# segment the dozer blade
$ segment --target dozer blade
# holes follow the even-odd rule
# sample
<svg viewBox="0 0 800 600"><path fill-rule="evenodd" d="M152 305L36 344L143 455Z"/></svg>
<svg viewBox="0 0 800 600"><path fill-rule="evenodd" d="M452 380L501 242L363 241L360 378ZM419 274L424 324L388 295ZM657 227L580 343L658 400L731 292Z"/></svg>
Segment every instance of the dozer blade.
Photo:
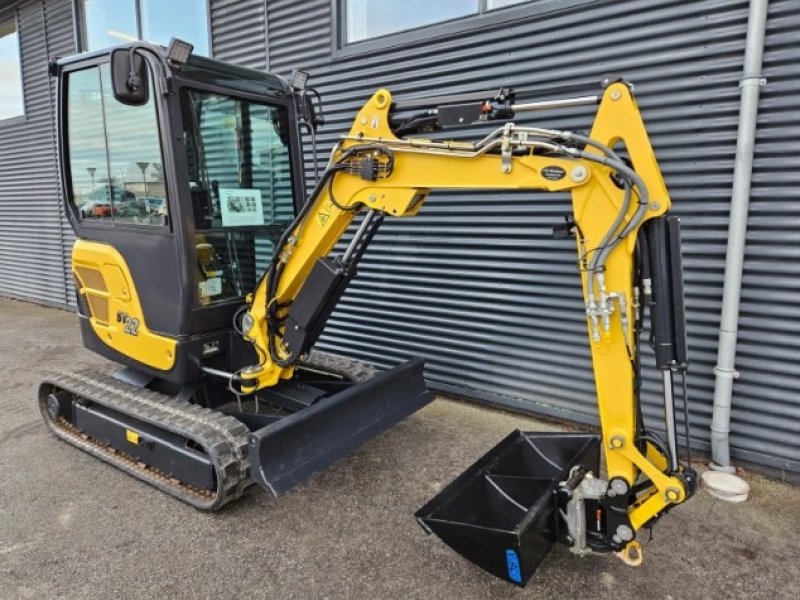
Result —
<svg viewBox="0 0 800 600"><path fill-rule="evenodd" d="M433 398L423 379L423 361L417 358L340 392L250 434L249 439L249 456L252 477L257 483L277 496L293 488L317 472L327 467L429 403Z"/></svg>
<svg viewBox="0 0 800 600"><path fill-rule="evenodd" d="M521 587L525 585L558 537L559 519L557 493L559 483L568 479L572 467L581 465L589 471L598 472L600 445L599 436L590 434L526 433L516 430L454 480L414 515L427 533L434 533L463 557L492 574Z"/></svg>

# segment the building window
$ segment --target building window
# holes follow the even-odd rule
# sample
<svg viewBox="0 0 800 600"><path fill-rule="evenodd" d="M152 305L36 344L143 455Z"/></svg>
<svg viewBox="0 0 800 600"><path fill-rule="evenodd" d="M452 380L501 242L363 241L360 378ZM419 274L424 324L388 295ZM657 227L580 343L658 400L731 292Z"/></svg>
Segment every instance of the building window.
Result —
<svg viewBox="0 0 800 600"><path fill-rule="evenodd" d="M166 226L168 213L167 200L155 107L152 97L143 106L131 106L120 103L113 96L109 63L71 73L68 77L67 137L72 199L79 217L85 221L152 226Z"/></svg>
<svg viewBox="0 0 800 600"><path fill-rule="evenodd" d="M20 56L18 34L15 19L0 21L0 82L0 120L24 115L24 105Z"/></svg>
<svg viewBox="0 0 800 600"><path fill-rule="evenodd" d="M401 2L378 2L367 0L346 0L346 16L347 24L346 39L349 43L432 24L478 13L478 0L405 0Z"/></svg>
<svg viewBox="0 0 800 600"><path fill-rule="evenodd" d="M345 15L345 29L343 37L345 43L352 43L464 17L476 16L513 5L525 3L532 3L536 0L404 0L400 2L377 2L373 0L343 0L343 7Z"/></svg>
<svg viewBox="0 0 800 600"><path fill-rule="evenodd" d="M486 10L493 10L509 6L524 3L530 0L486 0Z"/></svg>
<svg viewBox="0 0 800 600"><path fill-rule="evenodd" d="M194 53L207 56L209 51L208 8L207 0L171 0L167 2L152 0L80 0L82 23L82 50L87 51L96 50L134 41L144 40L166 45L173 36L194 44Z"/></svg>
<svg viewBox="0 0 800 600"><path fill-rule="evenodd" d="M166 2L162 0L140 0L140 5L142 28L142 39L153 41L166 45L172 37L187 41L194 45L194 53L205 56L209 56L209 36L207 6L207 0L170 0Z"/></svg>

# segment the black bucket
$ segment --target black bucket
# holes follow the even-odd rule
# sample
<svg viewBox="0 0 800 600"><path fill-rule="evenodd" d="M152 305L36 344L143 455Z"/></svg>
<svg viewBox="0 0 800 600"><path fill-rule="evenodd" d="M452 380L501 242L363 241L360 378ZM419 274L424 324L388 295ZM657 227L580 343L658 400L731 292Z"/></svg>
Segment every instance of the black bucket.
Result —
<svg viewBox="0 0 800 600"><path fill-rule="evenodd" d="M601 441L598 435L588 434L522 432L518 430L508 436L446 487L414 515L427 533L434 533L458 553L488 572L521 587L525 585L558 537L558 501L556 492L560 482L567 480L573 466L579 465L598 474Z"/></svg>

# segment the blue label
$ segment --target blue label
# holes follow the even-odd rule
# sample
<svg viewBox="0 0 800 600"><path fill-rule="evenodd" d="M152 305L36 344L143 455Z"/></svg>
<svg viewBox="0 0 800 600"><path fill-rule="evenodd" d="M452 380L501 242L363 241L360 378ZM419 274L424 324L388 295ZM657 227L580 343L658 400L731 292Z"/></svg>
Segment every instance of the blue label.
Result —
<svg viewBox="0 0 800 600"><path fill-rule="evenodd" d="M510 580L516 583L522 583L522 578L520 564L518 555L516 551L512 549L506 549L506 559L508 575Z"/></svg>

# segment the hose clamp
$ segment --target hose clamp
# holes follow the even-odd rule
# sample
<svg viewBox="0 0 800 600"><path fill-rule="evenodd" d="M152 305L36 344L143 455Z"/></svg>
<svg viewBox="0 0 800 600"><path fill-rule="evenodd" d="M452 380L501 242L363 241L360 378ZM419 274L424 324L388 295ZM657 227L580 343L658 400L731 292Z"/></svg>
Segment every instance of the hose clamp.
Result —
<svg viewBox="0 0 800 600"><path fill-rule="evenodd" d="M739 88L747 86L758 86L760 87L766 85L768 79L758 76L750 76L744 77L739 81Z"/></svg>

